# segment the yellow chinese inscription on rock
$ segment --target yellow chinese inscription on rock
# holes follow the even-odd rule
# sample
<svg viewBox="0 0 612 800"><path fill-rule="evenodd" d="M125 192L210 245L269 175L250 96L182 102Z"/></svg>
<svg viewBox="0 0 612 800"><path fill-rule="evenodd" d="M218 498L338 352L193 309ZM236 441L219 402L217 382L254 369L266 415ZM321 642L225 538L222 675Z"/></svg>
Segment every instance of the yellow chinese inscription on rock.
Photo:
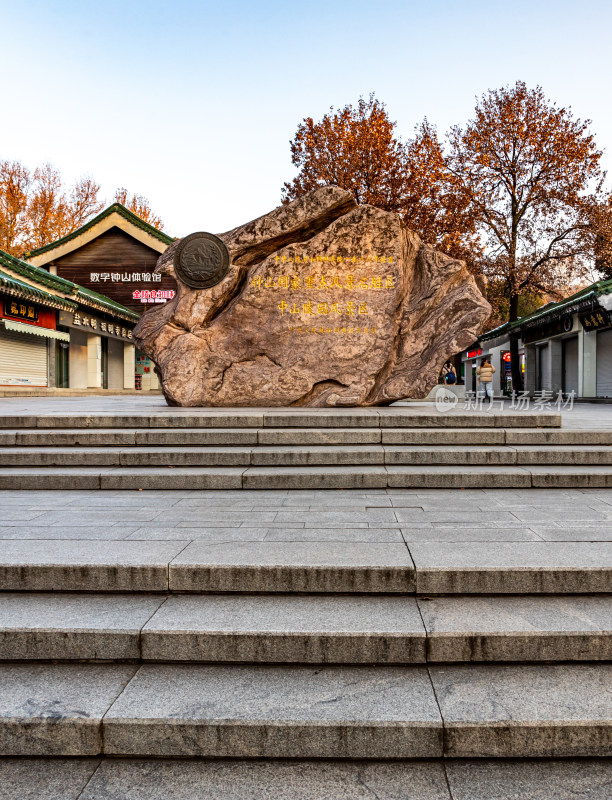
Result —
<svg viewBox="0 0 612 800"><path fill-rule="evenodd" d="M359 302L349 301L345 304L307 301L300 307L294 302L292 306L281 300L277 307L282 317L287 310L290 314L300 313L310 315L332 315L334 314L352 316L358 314L365 315L370 314L366 302Z"/></svg>
<svg viewBox="0 0 612 800"><path fill-rule="evenodd" d="M259 275L251 279L250 287L260 290L317 290L338 289L366 291L364 290L372 290L396 289L394 276L384 275L375 276L370 278L363 276L359 277L351 275L345 276L343 283L341 277L337 275L324 275L318 276L313 274L302 278L296 275L282 275L277 278L263 278Z"/></svg>

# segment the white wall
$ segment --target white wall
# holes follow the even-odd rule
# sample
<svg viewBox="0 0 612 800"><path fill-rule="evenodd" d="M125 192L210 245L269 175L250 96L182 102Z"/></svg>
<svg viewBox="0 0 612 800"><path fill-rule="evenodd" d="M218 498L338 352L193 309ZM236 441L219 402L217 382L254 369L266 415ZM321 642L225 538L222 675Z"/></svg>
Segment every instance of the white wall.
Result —
<svg viewBox="0 0 612 800"><path fill-rule="evenodd" d="M102 388L102 355L101 351L102 347L101 341L101 337L95 334L87 334L87 388Z"/></svg>
<svg viewBox="0 0 612 800"><path fill-rule="evenodd" d="M123 389L135 389L135 346L128 343L123 343Z"/></svg>
<svg viewBox="0 0 612 800"><path fill-rule="evenodd" d="M71 329L70 334L69 361L69 388L80 389L88 388L88 373L87 334L75 329Z"/></svg>
<svg viewBox="0 0 612 800"><path fill-rule="evenodd" d="M124 389L124 343L116 339L108 338L108 389Z"/></svg>

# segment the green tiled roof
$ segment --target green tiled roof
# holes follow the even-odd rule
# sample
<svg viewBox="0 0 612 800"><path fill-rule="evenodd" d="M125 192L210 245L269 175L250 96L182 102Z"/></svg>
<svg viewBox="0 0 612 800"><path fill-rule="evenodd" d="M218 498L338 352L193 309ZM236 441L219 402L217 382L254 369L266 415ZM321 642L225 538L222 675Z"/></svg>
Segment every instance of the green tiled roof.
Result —
<svg viewBox="0 0 612 800"><path fill-rule="evenodd" d="M14 291L18 291L28 296L35 297L47 302L51 300L57 305L72 309L78 308L78 304L83 304L124 318L131 321L136 321L140 318L137 313L106 297L70 281L50 273L46 270L27 263L5 252L0 250L0 275L3 276L2 285L11 286ZM1 268L4 267L11 271L70 297L65 298L43 290L21 281Z"/></svg>
<svg viewBox="0 0 612 800"><path fill-rule="evenodd" d="M75 310L79 307L76 302L49 293L18 280L0 268L0 286L11 293L15 292L19 296L26 296L50 305L68 310Z"/></svg>
<svg viewBox="0 0 612 800"><path fill-rule="evenodd" d="M70 294L75 284L58 276L54 275L43 269L36 267L21 260L5 252L0 250L0 266L4 266L17 273L27 278L50 288L55 289L66 294Z"/></svg>
<svg viewBox="0 0 612 800"><path fill-rule="evenodd" d="M486 341L518 329L541 318L560 311L577 303L592 297L595 299L601 296L612 293L612 279L600 281L593 284L558 302L548 303L530 314L523 317L513 322L506 323L481 335L478 340Z"/></svg>
<svg viewBox="0 0 612 800"><path fill-rule="evenodd" d="M136 321L139 319L139 315L135 312L127 308L105 296L86 288L75 284L78 289L77 295L77 299L85 303L90 305L94 303L104 306L109 309L114 313L118 313Z"/></svg>
<svg viewBox="0 0 612 800"><path fill-rule="evenodd" d="M49 244L37 249L30 251L25 254L29 257L40 255L58 247L84 233L113 213L117 213L137 227L166 244L170 244L174 239L143 220L120 203L114 203L84 225L71 233Z"/></svg>

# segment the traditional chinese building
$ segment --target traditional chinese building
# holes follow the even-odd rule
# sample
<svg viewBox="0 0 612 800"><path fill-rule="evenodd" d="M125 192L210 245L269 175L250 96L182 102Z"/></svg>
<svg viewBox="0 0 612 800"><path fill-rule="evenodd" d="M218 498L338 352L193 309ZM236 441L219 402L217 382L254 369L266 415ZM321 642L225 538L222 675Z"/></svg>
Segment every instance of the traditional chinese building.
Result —
<svg viewBox="0 0 612 800"><path fill-rule="evenodd" d="M132 340L132 331L140 315L109 298L0 251L0 387L36 387L133 389L135 385L135 350Z"/></svg>
<svg viewBox="0 0 612 800"><path fill-rule="evenodd" d="M497 371L494 377L495 393L510 393L510 338L518 339L525 390L531 394L545 392L555 396L560 392L583 399L612 398L612 279L595 283L559 302L549 303L531 314L482 334L472 349L464 353L463 358L466 365L466 387L473 388L471 379L472 367L484 355L489 356Z"/></svg>
<svg viewBox="0 0 612 800"><path fill-rule="evenodd" d="M157 274L153 271L159 256L174 239L144 221L120 204L115 203L74 232L26 255L28 262L50 273L105 296L139 315L152 304L164 303L174 297L176 284L172 277ZM136 351L134 362L136 389L156 389L159 385L151 361Z"/></svg>
<svg viewBox="0 0 612 800"><path fill-rule="evenodd" d="M173 239L144 221L120 204L116 202L76 231L43 247L25 254L27 261L61 277L104 295L126 307L140 314L151 304L164 303L173 297L176 290L176 282L170 277L153 273L159 255L164 252Z"/></svg>

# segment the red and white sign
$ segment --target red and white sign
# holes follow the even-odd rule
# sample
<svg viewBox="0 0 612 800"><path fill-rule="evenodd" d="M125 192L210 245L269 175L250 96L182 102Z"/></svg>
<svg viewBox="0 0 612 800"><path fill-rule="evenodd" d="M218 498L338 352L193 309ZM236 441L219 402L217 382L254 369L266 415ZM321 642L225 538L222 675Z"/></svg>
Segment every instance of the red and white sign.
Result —
<svg viewBox="0 0 612 800"><path fill-rule="evenodd" d="M35 326L55 330L56 328L56 312L54 309L43 307L25 300L5 298L0 309L0 317L16 320Z"/></svg>
<svg viewBox="0 0 612 800"><path fill-rule="evenodd" d="M157 290L153 289L154 290L137 290L133 291L132 296L133 300L138 300L142 303L164 303L172 299L175 295L175 290L165 290L161 289Z"/></svg>

